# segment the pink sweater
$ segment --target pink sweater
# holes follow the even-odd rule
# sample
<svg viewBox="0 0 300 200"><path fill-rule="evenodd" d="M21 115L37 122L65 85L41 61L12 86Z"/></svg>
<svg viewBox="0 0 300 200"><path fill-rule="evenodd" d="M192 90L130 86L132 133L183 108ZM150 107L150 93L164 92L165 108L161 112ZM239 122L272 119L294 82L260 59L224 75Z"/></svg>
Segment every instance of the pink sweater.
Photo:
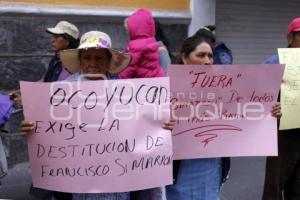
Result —
<svg viewBox="0 0 300 200"><path fill-rule="evenodd" d="M127 22L128 26L129 36L130 34L130 40L126 48L127 52L131 54L132 59L128 67L118 75L122 78L136 78L157 77L161 77L165 74L159 63L159 57L158 44L155 38L155 24L150 11L145 9L139 9L129 17Z"/></svg>

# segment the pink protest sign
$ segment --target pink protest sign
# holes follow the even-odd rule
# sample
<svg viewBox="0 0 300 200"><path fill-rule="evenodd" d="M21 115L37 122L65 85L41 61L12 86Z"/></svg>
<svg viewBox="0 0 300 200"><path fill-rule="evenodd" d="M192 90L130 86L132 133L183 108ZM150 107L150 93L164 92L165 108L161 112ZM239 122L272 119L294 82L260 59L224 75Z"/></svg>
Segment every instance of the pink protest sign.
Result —
<svg viewBox="0 0 300 200"><path fill-rule="evenodd" d="M71 82L41 83L21 82L21 88L25 119L34 123L36 128L28 138L28 145L32 174L33 186L50 190L77 193L121 192L155 187L172 184L172 155L171 132L162 128L164 122L168 121L170 116L169 91L169 78L164 78L147 79Z"/></svg>
<svg viewBox="0 0 300 200"><path fill-rule="evenodd" d="M171 82L171 98L172 112L171 117L177 122L172 133L173 137L173 141L174 159L183 159L216 157L250 156L277 155L277 137L276 118L271 116L271 107L276 103L284 69L283 65L226 65L204 66L196 66L172 65L169 70L169 74Z"/></svg>

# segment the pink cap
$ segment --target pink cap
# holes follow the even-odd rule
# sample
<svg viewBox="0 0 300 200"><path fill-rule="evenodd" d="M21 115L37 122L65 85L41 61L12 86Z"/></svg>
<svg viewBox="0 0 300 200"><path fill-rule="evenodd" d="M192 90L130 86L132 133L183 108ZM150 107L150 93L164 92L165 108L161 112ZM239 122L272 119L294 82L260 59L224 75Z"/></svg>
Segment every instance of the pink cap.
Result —
<svg viewBox="0 0 300 200"><path fill-rule="evenodd" d="M300 31L300 17L296 18L295 17L289 25L288 28L288 33Z"/></svg>

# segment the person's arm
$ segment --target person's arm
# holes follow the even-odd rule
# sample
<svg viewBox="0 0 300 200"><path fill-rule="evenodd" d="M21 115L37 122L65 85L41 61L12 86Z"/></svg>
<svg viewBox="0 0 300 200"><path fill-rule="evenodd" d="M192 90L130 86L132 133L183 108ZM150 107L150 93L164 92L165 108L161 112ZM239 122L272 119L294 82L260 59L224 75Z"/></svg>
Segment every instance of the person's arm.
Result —
<svg viewBox="0 0 300 200"><path fill-rule="evenodd" d="M279 102L278 102L272 106L272 111L271 109L272 116L277 118L280 119L282 115L281 110L281 106Z"/></svg>
<svg viewBox="0 0 300 200"><path fill-rule="evenodd" d="M162 127L164 129L172 131L174 129L175 121L171 120L172 121L166 122L164 123Z"/></svg>
<svg viewBox="0 0 300 200"><path fill-rule="evenodd" d="M160 46L159 47L159 61L160 65L163 69L165 73L166 75L167 73L168 67L171 63L171 59L169 55L169 53L167 49L164 45Z"/></svg>
<svg viewBox="0 0 300 200"><path fill-rule="evenodd" d="M35 127L33 122L29 122L25 120L24 119L21 123L20 128L21 126L21 135L26 136L32 133Z"/></svg>
<svg viewBox="0 0 300 200"><path fill-rule="evenodd" d="M262 63L265 64L279 64L279 57L276 53L276 55L273 55L267 59L267 60Z"/></svg>

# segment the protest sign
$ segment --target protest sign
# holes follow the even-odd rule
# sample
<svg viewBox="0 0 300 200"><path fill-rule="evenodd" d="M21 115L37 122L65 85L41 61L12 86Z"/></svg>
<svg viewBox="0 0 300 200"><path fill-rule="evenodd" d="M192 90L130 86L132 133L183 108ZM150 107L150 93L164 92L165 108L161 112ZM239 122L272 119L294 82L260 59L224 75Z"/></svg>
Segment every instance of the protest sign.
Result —
<svg viewBox="0 0 300 200"><path fill-rule="evenodd" d="M300 48L286 48L284 49L278 49L278 52L280 63L286 65L281 88L281 103L283 116L280 120L280 130L283 130L296 128L300 128L300 118L297 116L300 111Z"/></svg>
<svg viewBox="0 0 300 200"><path fill-rule="evenodd" d="M276 103L284 67L281 65L224 65L208 66L176 65L170 67L168 72L171 82L171 98L172 112L171 117L177 122L172 133L173 139L174 159L180 159L215 157L250 156L277 155L277 135L276 118L271 116L271 108Z"/></svg>
<svg viewBox="0 0 300 200"><path fill-rule="evenodd" d="M21 88L25 119L34 123L35 127L33 133L28 136L28 144L33 183L35 187L56 191L61 191L75 193L87 193L120 192L156 187L172 183L172 155L171 132L162 128L164 122L168 121L170 116L169 93L169 78L149 78L148 79L89 81L42 83L21 82Z"/></svg>

